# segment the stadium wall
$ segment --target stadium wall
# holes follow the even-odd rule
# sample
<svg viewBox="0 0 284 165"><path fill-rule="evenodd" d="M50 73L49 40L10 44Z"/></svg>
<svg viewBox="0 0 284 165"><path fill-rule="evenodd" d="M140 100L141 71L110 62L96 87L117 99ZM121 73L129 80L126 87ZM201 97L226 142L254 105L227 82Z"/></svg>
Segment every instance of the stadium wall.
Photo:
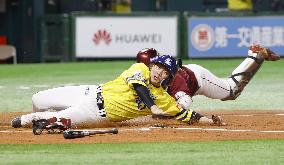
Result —
<svg viewBox="0 0 284 165"><path fill-rule="evenodd" d="M284 17L282 12L277 14L265 13L226 13L209 14L197 12L193 13L181 12L140 12L125 14L101 13L79 12L74 12L69 15L53 15L53 20L48 16L42 17L41 22L42 36L48 36L56 30L59 35L48 40L44 38L40 40L42 47L41 51L43 62L54 59L63 61L67 61L81 59L113 59L134 58L138 50L148 47L153 47L162 53L170 54L184 59L191 58L236 58L245 56L247 48L254 42L273 49L278 53L283 56L284 44ZM58 43L62 51L58 53L54 47L49 45ZM47 28L53 24L54 28ZM50 32L46 29L52 29ZM45 23L49 21L49 25Z"/></svg>

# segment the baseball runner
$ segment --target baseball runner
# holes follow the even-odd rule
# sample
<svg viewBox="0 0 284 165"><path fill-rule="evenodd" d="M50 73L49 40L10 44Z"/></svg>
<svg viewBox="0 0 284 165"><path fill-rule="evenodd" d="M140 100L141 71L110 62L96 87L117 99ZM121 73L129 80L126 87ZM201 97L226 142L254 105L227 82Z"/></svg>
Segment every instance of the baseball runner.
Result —
<svg viewBox="0 0 284 165"><path fill-rule="evenodd" d="M252 45L249 49L247 58L233 71L230 77L226 79L218 77L205 68L199 65L194 64L182 65L175 75L167 89L168 93L173 97L174 97L179 105L180 106L185 109L189 109L193 101L192 97L196 95L203 95L210 98L214 99L229 100L235 100L241 93L246 85L247 85L254 75L259 69L264 61L275 61L280 60L280 56L275 53L268 48L264 48L258 45ZM141 62L147 65L151 63L150 59L154 57L160 55L154 48L148 48L141 51L137 54L137 62ZM196 120L200 121L213 122L209 119L198 113L196 113Z"/></svg>
<svg viewBox="0 0 284 165"><path fill-rule="evenodd" d="M174 99L161 87L172 78L178 69L177 62L174 58L168 55L164 55L153 58L149 67L142 63L133 64L130 68L123 72L119 77L114 80L98 86L83 86L77 87L73 86L65 87L61 87L43 92L43 94L48 100L48 97L59 91L65 92L69 90L74 93L81 93L77 100L70 104L68 100L64 103L63 101L52 107L60 111L43 111L44 107L49 109L48 105L41 104L42 107L36 107L38 102L37 96L33 96L34 105L37 109L42 110L42 112L36 112L24 115L14 118L11 122L12 127L17 128L24 126L35 121L45 119L48 121L55 118L59 120L63 118L71 119L72 123L77 125L82 124L95 124L102 121L113 121L115 122L129 120L141 116L153 114L159 116L173 116L178 120L186 122L190 122L193 115L193 111L189 109L184 109L179 106ZM60 98L66 96L70 93L61 94ZM65 105L67 108L63 109Z"/></svg>

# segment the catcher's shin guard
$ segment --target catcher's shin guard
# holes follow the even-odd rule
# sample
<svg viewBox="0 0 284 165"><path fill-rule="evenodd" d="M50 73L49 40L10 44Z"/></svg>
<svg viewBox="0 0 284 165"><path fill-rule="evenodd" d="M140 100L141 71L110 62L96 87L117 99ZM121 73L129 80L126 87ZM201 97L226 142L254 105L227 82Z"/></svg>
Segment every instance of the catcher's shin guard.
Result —
<svg viewBox="0 0 284 165"><path fill-rule="evenodd" d="M262 64L264 60L264 58L261 53L257 52L254 52L254 51L250 49L248 52L248 56L232 73L232 74L228 80L231 87L230 94L229 96L223 99L222 100L222 101L229 100L234 100L240 95L244 88L250 81L257 71L258 71Z"/></svg>

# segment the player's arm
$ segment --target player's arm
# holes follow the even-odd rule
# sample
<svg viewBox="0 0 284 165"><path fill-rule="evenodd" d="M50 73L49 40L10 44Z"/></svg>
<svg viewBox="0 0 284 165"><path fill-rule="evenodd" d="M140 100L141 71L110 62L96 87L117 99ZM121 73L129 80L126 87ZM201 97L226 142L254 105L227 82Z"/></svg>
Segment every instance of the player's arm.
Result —
<svg viewBox="0 0 284 165"><path fill-rule="evenodd" d="M180 111L173 116L175 119L180 121L185 122L189 124L191 124L199 121L200 118L204 116L196 112L191 109L188 109L180 108Z"/></svg>
<svg viewBox="0 0 284 165"><path fill-rule="evenodd" d="M153 114L158 115L167 115L167 113L166 113L159 108L158 107L154 102L152 98L150 97L150 93L148 88L140 84L136 83L134 83L133 86L134 89L140 98L146 106L150 109Z"/></svg>
<svg viewBox="0 0 284 165"><path fill-rule="evenodd" d="M184 92L184 91L180 91L176 93L175 94L175 98L179 106L180 105L182 108L186 109L190 109L190 105L192 104L192 100L191 96Z"/></svg>
<svg viewBox="0 0 284 165"><path fill-rule="evenodd" d="M189 108L187 109L183 108L183 106L182 106L176 102L174 98L167 94L166 93L162 99L158 101L164 101L160 103L163 105L164 105L165 109L167 109L166 112L167 113L171 114L175 119L190 124L194 122L199 120L199 119L203 116Z"/></svg>
<svg viewBox="0 0 284 165"><path fill-rule="evenodd" d="M189 109L189 108L192 103L192 98L190 94L191 92L190 88L188 87L188 83L189 79L186 73L180 72L176 74L171 85L168 89L167 91L177 102L181 107L185 109Z"/></svg>
<svg viewBox="0 0 284 165"><path fill-rule="evenodd" d="M192 118L192 113L195 112L191 109L183 109L183 108L179 111L181 112L179 112L174 116L177 120L185 122L190 122L191 116Z"/></svg>

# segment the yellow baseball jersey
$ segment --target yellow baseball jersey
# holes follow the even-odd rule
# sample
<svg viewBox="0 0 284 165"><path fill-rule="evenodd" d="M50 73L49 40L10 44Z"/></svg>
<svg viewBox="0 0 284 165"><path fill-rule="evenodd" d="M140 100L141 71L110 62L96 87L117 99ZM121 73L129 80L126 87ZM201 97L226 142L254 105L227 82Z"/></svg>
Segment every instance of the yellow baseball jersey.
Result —
<svg viewBox="0 0 284 165"><path fill-rule="evenodd" d="M141 116L151 115L151 110L144 104L137 94L133 87L133 84L137 83L142 85L148 88L151 96L157 106L166 112L174 116L178 114L178 118L184 118L187 112L181 113L181 111L178 107L176 101L161 87L157 88L150 84L150 73L149 69L145 64L141 63L137 63L132 65L129 69L124 71L119 77L112 81L106 83L102 85L102 95L104 100L104 104L108 119L111 121L123 121L135 118ZM188 121L189 119L187 116L186 118Z"/></svg>

